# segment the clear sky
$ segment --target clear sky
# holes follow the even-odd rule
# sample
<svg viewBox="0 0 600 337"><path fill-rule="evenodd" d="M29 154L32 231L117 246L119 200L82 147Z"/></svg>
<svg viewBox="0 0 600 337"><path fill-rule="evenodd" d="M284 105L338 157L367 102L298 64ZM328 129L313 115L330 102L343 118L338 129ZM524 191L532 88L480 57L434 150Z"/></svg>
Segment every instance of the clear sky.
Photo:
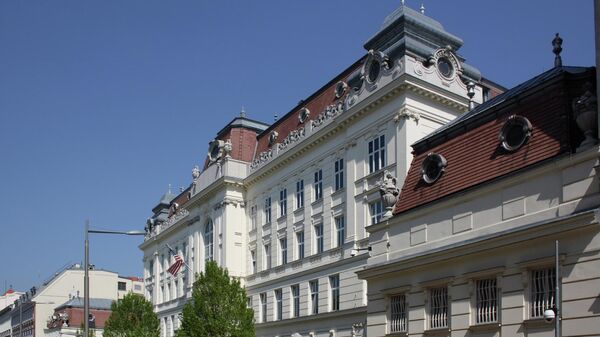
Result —
<svg viewBox="0 0 600 337"><path fill-rule="evenodd" d="M126 230L143 229L146 219L170 183L175 190L190 183L192 166L203 163L210 139L245 106L249 118L272 122L274 113L281 116L364 54L363 43L377 31L386 16L401 4L399 0L208 1L120 0L88 1L66 0L44 1L0 0L0 293L5 283L23 291L45 280L64 264L83 261L83 231L85 219L90 218L93 227ZM590 66L594 63L593 1L523 0L488 1L462 0L425 0L426 14L441 22L447 30L465 40L459 53L482 72L483 76L509 88L553 66L551 39L559 31L564 40L563 64ZM91 236L91 260L96 266L126 275L142 275L141 237ZM408 6L419 8L421 1L405 0Z"/></svg>

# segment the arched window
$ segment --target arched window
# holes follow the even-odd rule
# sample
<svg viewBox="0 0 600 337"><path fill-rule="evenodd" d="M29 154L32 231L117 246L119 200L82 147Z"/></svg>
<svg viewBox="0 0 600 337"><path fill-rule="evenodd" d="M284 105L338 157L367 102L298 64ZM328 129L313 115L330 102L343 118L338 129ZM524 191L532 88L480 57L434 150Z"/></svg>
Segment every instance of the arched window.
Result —
<svg viewBox="0 0 600 337"><path fill-rule="evenodd" d="M211 220L209 220L205 226L204 235L205 257L206 260L214 260L214 248L213 224Z"/></svg>

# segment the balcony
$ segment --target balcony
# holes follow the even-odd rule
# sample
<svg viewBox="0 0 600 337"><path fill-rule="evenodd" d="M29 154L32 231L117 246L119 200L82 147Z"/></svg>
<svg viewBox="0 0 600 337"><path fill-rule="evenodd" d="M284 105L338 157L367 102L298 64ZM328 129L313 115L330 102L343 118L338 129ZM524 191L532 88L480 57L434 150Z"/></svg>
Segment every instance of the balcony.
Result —
<svg viewBox="0 0 600 337"><path fill-rule="evenodd" d="M205 190L216 181L221 178L232 180L242 180L247 177L249 170L249 164L245 162L229 158L223 161L218 162L206 168L194 182L191 192L192 193L191 197Z"/></svg>

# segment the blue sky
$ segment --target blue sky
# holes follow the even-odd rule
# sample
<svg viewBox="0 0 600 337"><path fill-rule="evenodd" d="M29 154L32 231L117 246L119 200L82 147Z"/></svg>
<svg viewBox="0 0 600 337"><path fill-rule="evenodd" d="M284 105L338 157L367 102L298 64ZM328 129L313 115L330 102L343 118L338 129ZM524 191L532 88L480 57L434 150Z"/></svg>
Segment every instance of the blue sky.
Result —
<svg viewBox="0 0 600 337"><path fill-rule="evenodd" d="M400 0L352 1L347 0L263 1L222 0L166 1L151 0L129 1L9 1L0 1L0 206L0 293L7 282L22 291L40 283L65 264L83 261L83 224L88 217L95 228L143 229L144 222L170 183L175 190L190 183L192 166L203 163L209 140L245 106L249 118L272 122L274 114L282 115L364 54L363 43L378 30L384 18L400 4ZM509 88L553 66L551 39L559 31L564 40L563 60L566 65L594 65L593 1L506 1L427 0L425 13L441 22L448 31L462 38L465 44L458 52L490 79ZM141 237L91 236L91 260L96 266L126 275L142 275L142 253L137 249ZM417 9L422 2L407 0L407 5Z"/></svg>

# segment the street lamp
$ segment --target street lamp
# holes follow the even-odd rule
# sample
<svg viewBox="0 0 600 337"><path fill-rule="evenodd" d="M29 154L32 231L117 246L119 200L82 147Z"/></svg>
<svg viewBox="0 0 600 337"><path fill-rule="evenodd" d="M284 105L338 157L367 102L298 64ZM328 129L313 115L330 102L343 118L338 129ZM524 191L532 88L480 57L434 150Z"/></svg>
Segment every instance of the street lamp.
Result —
<svg viewBox="0 0 600 337"><path fill-rule="evenodd" d="M85 240L84 247L85 245L84 270L84 328L83 337L89 337L89 241L88 239L89 233L107 234L128 235L146 235L146 231L134 231L136 230L128 231L100 230L89 230L89 220L87 220L85 226Z"/></svg>

